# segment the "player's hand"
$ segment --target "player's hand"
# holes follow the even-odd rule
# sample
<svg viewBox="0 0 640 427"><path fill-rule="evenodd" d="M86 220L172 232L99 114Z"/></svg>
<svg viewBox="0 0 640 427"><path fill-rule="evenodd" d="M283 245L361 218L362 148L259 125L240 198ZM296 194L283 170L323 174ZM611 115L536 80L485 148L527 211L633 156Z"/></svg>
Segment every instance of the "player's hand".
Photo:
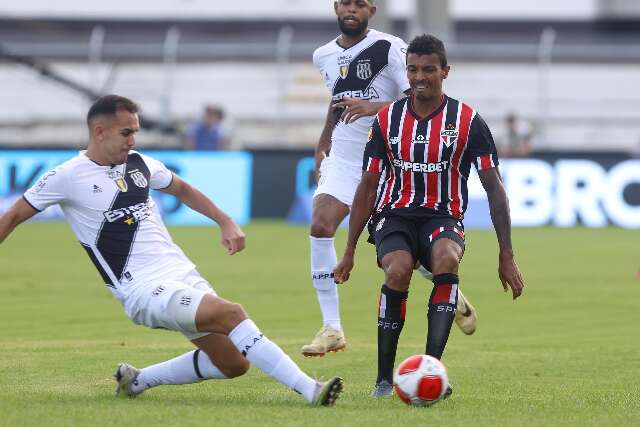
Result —
<svg viewBox="0 0 640 427"><path fill-rule="evenodd" d="M351 270L352 270L354 265L354 261L353 254L345 253L342 259L334 269L333 271L334 275L334 282L337 284L341 284L349 280Z"/></svg>
<svg viewBox="0 0 640 427"><path fill-rule="evenodd" d="M226 249L228 254L231 255L243 250L245 247L245 234L237 224L232 220L230 219L226 222L220 223L221 233L221 243Z"/></svg>
<svg viewBox="0 0 640 427"><path fill-rule="evenodd" d="M510 286L514 300L519 297L522 293L525 285L520 271L514 259L512 254L501 254L499 258L499 275L504 291L507 292Z"/></svg>
<svg viewBox="0 0 640 427"><path fill-rule="evenodd" d="M378 103L373 103L367 100L357 99L348 97L344 97L342 100L332 105L332 108L337 109L343 109L341 120L347 124L351 123L363 117L376 115L380 107Z"/></svg>

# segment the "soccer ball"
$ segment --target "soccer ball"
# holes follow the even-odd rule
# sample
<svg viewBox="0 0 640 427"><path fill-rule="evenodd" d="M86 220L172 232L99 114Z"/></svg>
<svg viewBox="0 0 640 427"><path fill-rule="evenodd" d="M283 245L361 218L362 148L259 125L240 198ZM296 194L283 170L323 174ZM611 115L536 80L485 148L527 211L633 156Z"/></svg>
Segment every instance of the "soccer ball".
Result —
<svg viewBox="0 0 640 427"><path fill-rule="evenodd" d="M400 399L408 405L417 406L429 406L437 402L443 398L449 384L446 367L437 359L431 356L425 355L414 355L403 361L398 367L394 374L394 386L396 393Z"/></svg>

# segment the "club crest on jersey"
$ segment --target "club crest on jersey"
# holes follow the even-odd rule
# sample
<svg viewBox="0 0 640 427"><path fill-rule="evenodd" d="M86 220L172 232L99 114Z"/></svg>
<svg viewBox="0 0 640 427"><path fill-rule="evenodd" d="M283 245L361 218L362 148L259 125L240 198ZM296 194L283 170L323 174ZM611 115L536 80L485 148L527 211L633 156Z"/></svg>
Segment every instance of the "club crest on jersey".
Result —
<svg viewBox="0 0 640 427"><path fill-rule="evenodd" d="M358 78L362 80L366 80L370 78L372 75L371 65L369 61L370 60L360 60L362 61L358 61L356 68L356 74Z"/></svg>
<svg viewBox="0 0 640 427"><path fill-rule="evenodd" d="M143 188L147 187L148 183L147 179L144 177L143 173L138 170L139 169L135 169L131 171L130 170L129 174L135 185L141 188Z"/></svg>
<svg viewBox="0 0 640 427"><path fill-rule="evenodd" d="M346 79L346 78L348 74L348 65L342 65L340 68L340 74L342 79Z"/></svg>
<svg viewBox="0 0 640 427"><path fill-rule="evenodd" d="M113 170L108 172L108 177L113 180L116 185L117 185L121 192L127 192L128 188L128 186L121 172L119 171L113 171Z"/></svg>
<svg viewBox="0 0 640 427"><path fill-rule="evenodd" d="M349 65L352 59L351 55L345 55L337 57L337 62L340 67L340 75L342 79L346 79L348 72Z"/></svg>
<svg viewBox="0 0 640 427"><path fill-rule="evenodd" d="M451 124L446 125L446 129L441 131L441 139L443 143L444 143L446 147L449 147L457 141L459 133L458 132L455 128L455 125Z"/></svg>

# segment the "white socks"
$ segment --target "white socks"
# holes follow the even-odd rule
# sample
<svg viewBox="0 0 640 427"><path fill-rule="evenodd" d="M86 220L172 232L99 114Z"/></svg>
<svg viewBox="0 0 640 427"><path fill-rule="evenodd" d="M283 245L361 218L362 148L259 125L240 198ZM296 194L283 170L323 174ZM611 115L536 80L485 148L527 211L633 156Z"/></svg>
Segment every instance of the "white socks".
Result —
<svg viewBox="0 0 640 427"><path fill-rule="evenodd" d="M315 287L323 319L323 325L338 330L342 329L340 320L339 307L339 299L337 285L335 284L332 272L337 263L337 258L334 243L334 238L318 238L310 236L311 273L314 289Z"/></svg>
<svg viewBox="0 0 640 427"><path fill-rule="evenodd" d="M132 391L137 393L146 389L160 385L168 385L189 384L199 382L206 379L226 379L224 375L211 361L207 354L199 350L194 350L167 361L152 365L141 370L140 374L132 385Z"/></svg>
<svg viewBox="0 0 640 427"><path fill-rule="evenodd" d="M428 280L432 280L433 278L433 273L428 270L421 264L420 264L417 269L420 274L426 279Z"/></svg>
<svg viewBox="0 0 640 427"><path fill-rule="evenodd" d="M228 335L235 346L251 363L286 386L303 395L307 401L312 402L315 394L317 382L306 374L275 344L263 335L252 320L246 319L238 324Z"/></svg>

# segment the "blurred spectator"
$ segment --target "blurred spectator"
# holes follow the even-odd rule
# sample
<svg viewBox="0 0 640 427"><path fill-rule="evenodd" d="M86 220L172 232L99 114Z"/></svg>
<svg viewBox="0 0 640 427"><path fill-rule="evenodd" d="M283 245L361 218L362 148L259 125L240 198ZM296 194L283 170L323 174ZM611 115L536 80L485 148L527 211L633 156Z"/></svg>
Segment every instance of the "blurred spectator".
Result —
<svg viewBox="0 0 640 427"><path fill-rule="evenodd" d="M528 121L517 117L514 112L509 112L505 119L505 132L504 139L498 147L499 153L501 157L525 157L529 155L531 151L531 142L534 132L534 126Z"/></svg>
<svg viewBox="0 0 640 427"><path fill-rule="evenodd" d="M202 118L191 125L187 135L187 140L185 145L187 149L204 150L218 150L228 148L230 144L230 140L229 135L223 124L224 114L223 109L217 106L209 105L205 107Z"/></svg>

